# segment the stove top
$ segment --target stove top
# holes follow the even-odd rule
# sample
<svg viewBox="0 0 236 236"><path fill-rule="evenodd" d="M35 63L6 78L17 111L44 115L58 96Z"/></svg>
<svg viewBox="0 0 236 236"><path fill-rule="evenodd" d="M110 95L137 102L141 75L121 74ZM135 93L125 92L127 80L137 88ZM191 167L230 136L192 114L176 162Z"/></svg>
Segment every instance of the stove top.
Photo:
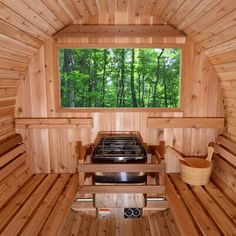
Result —
<svg viewBox="0 0 236 236"><path fill-rule="evenodd" d="M124 136L118 135L120 136L105 136L101 137L94 149L92 153L92 161L95 162L146 162L147 156L147 154L142 142L139 137L134 135L128 136Z"/></svg>

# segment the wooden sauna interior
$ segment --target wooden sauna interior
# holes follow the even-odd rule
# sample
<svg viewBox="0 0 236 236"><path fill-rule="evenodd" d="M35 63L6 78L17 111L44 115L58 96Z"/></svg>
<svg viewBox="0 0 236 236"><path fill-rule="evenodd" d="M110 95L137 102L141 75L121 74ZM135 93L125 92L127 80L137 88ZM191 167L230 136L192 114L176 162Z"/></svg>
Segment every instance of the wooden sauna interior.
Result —
<svg viewBox="0 0 236 236"><path fill-rule="evenodd" d="M0 0L0 235L151 235L236 235L236 43L236 0L47 0ZM182 48L181 66L181 106L176 109L60 109L59 102L55 51L60 47L119 47L149 47ZM102 165L100 167L85 163L84 158L89 152L89 147L94 141L100 131L115 132L139 132L144 142L151 151L152 164L140 166L123 167L127 171L142 169L157 177L157 183L139 187L135 186L107 186L103 188L86 184L89 180L84 173L109 169ZM163 198L160 202L148 203L141 219L120 219L116 218L100 219L96 218L96 211L91 202L75 202L76 198L85 196L89 199L95 194L109 194L136 193ZM210 142L214 143L215 151L213 155L214 165L210 182L203 186L191 186L184 183L179 176L179 160L172 150L178 150L183 156L207 156L207 147ZM157 154L158 147L162 147L163 155Z"/></svg>

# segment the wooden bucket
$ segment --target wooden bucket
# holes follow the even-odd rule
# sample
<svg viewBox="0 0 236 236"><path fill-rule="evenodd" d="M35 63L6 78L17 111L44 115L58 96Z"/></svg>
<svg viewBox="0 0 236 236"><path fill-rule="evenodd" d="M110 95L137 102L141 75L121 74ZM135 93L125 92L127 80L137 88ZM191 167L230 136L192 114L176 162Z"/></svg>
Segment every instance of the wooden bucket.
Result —
<svg viewBox="0 0 236 236"><path fill-rule="evenodd" d="M182 180L186 183L192 185L204 185L208 183L209 181L212 170L212 163L204 159L198 158L187 158L187 162L192 166L188 166L185 162L180 161L180 175Z"/></svg>

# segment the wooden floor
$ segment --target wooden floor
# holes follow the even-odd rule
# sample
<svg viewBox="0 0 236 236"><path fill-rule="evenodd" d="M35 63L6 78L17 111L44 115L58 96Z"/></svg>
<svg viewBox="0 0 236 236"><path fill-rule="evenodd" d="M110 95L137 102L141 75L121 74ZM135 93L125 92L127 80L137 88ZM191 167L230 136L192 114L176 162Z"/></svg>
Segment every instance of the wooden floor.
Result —
<svg viewBox="0 0 236 236"><path fill-rule="evenodd" d="M169 235L176 236L180 235L176 225L171 214L170 210L161 211L153 214L149 216L138 219L98 219L94 217L80 212L76 212L71 210L70 214L65 223L61 236L64 235L94 236L98 235L99 236L133 236L131 235L139 236L143 235L148 236L158 236Z"/></svg>

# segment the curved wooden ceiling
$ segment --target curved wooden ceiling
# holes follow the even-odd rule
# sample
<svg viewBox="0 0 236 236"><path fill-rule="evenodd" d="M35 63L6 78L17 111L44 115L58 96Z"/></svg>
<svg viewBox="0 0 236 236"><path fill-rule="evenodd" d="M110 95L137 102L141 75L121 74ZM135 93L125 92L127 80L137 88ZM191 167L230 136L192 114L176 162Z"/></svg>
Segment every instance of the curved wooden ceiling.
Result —
<svg viewBox="0 0 236 236"><path fill-rule="evenodd" d="M35 49L39 48L43 41L70 24L116 24L118 20L120 24L145 24L145 18L152 17L154 24L162 23L166 22L184 33L195 42L199 50L204 50L208 56L212 56L217 53L218 45L224 44L225 49L231 43L230 50L234 49L236 28L235 22L236 8L236 3L232 0L212 0L206 1L198 0L194 1L188 0L95 0L61 0L53 1L43 0L39 1L27 0L18 0L17 2L10 0L0 0L0 27L1 51L5 48L11 48L11 44L7 46L4 42L10 42L24 46L29 50L23 51L17 50L23 54L30 55L34 53ZM122 22L119 21L122 14Z"/></svg>
<svg viewBox="0 0 236 236"><path fill-rule="evenodd" d="M236 115L236 105L235 107L236 91L236 4L235 0L125 0L21 0L14 1L10 0L0 0L0 78L5 80L19 78L25 70L32 57L44 43L44 41L70 24L151 24L163 24L167 23L177 29L183 32L195 43L196 51L204 51L220 76L223 90L226 119L228 123L228 127L236 138L236 127L229 125L235 123ZM17 92L12 90L12 93Z"/></svg>

